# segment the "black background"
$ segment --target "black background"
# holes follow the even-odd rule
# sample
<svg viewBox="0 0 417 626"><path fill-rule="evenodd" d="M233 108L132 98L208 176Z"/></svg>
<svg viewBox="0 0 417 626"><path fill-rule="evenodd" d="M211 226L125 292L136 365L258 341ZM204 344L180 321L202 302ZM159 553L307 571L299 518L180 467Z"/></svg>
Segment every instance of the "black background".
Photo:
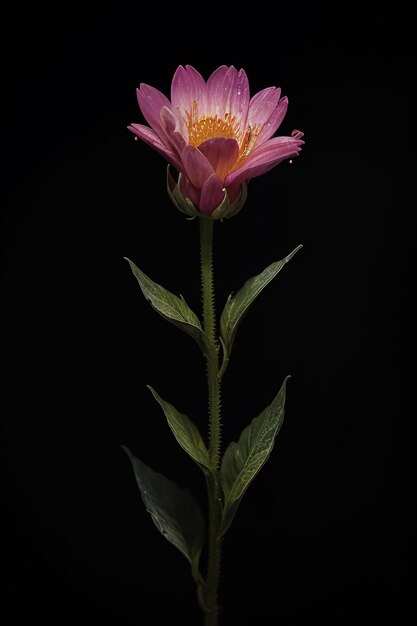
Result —
<svg viewBox="0 0 417 626"><path fill-rule="evenodd" d="M229 292L301 243L305 246L260 297L242 324L224 385L224 441L230 441L272 398L289 372L286 420L270 460L246 495L225 543L221 600L224 607L222 625L276 623L287 626L317 619L322 625L373 624L387 617L392 624L410 624L414 616L411 573L415 494L413 489L415 356L413 203L408 187L413 175L409 131L415 98L412 89L410 4L377 7L294 3L271 10L256 4L247 12L240 5L180 5L141 7L140 3L112 2L78 7L73 3L29 8L21 6L3 16L3 181L4 335L7 359L3 428L5 552L4 624L86 624L131 626L176 623L201 624L187 561L159 536L141 502L129 464L119 445L125 443L145 462L193 490L205 508L203 477L174 441L161 412L145 387L148 383L206 430L204 365L195 343L150 310L122 256L129 256L156 281L184 296L193 308L199 310L198 224L187 220L169 204L164 187L165 165L160 157L126 130L128 122L143 122L134 91L141 81L167 92L177 65L191 63L206 76L223 63L246 68L253 92L275 83L291 101L279 134L302 129L307 142L300 157L251 182L248 203L238 217L216 226L215 259L218 304L223 304Z"/></svg>

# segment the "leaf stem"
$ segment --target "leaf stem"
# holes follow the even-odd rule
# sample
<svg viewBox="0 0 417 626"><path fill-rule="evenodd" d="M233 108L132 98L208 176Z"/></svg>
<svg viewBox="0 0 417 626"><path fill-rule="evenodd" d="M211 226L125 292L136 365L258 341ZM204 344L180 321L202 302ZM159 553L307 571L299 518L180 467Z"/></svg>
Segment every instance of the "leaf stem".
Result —
<svg viewBox="0 0 417 626"><path fill-rule="evenodd" d="M201 282L203 307L204 330L207 337L206 348L206 356L209 408L209 457L211 474L207 479L209 519L208 544L208 566L206 586L206 597L207 611L205 615L205 626L218 626L218 593L221 558L221 539L219 539L221 519L221 490L219 476L219 470L221 435L221 412L218 352L219 347L216 329L216 318L213 275L213 229L214 221L206 218L200 218L201 274Z"/></svg>

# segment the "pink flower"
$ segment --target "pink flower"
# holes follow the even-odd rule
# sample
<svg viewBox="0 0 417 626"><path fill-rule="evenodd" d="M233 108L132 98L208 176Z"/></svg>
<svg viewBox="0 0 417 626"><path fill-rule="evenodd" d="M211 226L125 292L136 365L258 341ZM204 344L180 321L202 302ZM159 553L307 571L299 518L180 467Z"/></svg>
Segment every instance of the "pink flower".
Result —
<svg viewBox="0 0 417 626"><path fill-rule="evenodd" d="M237 71L234 67L220 66L206 82L192 66L179 66L172 80L171 101L157 89L142 83L137 91L138 102L143 115L150 127L140 124L132 124L129 129L167 159L178 171L180 175L177 184L169 177L169 187L175 203L186 212L215 217L223 217L239 210L239 204L245 194L245 182L268 171L281 162L298 154L303 143L301 131L293 131L292 137L282 136L271 138L280 125L286 113L288 102L286 97L281 98L281 89L273 87L265 88L250 99L248 79L244 70Z"/></svg>

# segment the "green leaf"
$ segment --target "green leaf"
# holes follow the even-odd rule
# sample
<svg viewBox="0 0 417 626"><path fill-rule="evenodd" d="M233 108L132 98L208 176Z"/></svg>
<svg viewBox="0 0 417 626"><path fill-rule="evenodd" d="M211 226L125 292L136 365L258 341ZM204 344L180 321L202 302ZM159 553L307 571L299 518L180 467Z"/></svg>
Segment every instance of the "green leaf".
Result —
<svg viewBox="0 0 417 626"><path fill-rule="evenodd" d="M285 395L287 376L279 392L271 404L242 431L238 442L232 442L228 447L224 455L220 472L220 479L224 495L224 500L221 536L223 536L230 526L243 496L249 485L266 462L273 448L276 435L279 431L284 418Z"/></svg>
<svg viewBox="0 0 417 626"><path fill-rule="evenodd" d="M165 538L177 548L191 564L194 578L198 583L202 583L202 578L199 572L198 564L204 541L205 531L205 523L199 505L188 490L181 488L176 484L159 473L150 468L133 455L127 447L121 446L128 456L133 468L137 483L140 490L145 507L150 514L155 525Z"/></svg>
<svg viewBox="0 0 417 626"><path fill-rule="evenodd" d="M179 412L174 406L162 399L152 387L148 386L154 397L163 410L169 425L177 441L180 445L187 453L204 471L209 469L209 456L207 448L198 429L191 419L186 415Z"/></svg>
<svg viewBox="0 0 417 626"><path fill-rule="evenodd" d="M129 264L133 273L137 280L144 296L151 304L154 309L164 318L183 330L194 338L204 352L205 348L206 335L196 314L191 310L182 296L178 297L167 290L160 285L154 282L147 276L128 258L124 257Z"/></svg>
<svg viewBox="0 0 417 626"><path fill-rule="evenodd" d="M223 362L219 376L223 375L227 367L236 333L240 323L250 306L263 289L264 289L297 252L303 247L300 245L287 256L283 259L273 263L269 266L260 274L247 280L241 289L235 294L230 294L221 316L220 323L220 338L223 349Z"/></svg>

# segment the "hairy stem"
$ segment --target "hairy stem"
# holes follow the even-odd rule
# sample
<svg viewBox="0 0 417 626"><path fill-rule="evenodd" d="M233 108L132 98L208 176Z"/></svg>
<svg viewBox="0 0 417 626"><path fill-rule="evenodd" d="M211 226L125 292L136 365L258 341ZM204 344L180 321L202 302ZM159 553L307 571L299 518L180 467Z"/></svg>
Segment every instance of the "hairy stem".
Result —
<svg viewBox="0 0 417 626"><path fill-rule="evenodd" d="M211 475L207 480L209 517L208 546L208 566L206 586L206 602L208 610L205 616L205 626L218 626L218 593L221 558L221 540L218 539L221 521L221 496L219 476L219 470L221 435L221 413L218 353L218 344L216 328L216 317L213 278L213 221L205 218L200 218L201 273L204 325L204 330L207 337L206 357L209 404L209 454Z"/></svg>

